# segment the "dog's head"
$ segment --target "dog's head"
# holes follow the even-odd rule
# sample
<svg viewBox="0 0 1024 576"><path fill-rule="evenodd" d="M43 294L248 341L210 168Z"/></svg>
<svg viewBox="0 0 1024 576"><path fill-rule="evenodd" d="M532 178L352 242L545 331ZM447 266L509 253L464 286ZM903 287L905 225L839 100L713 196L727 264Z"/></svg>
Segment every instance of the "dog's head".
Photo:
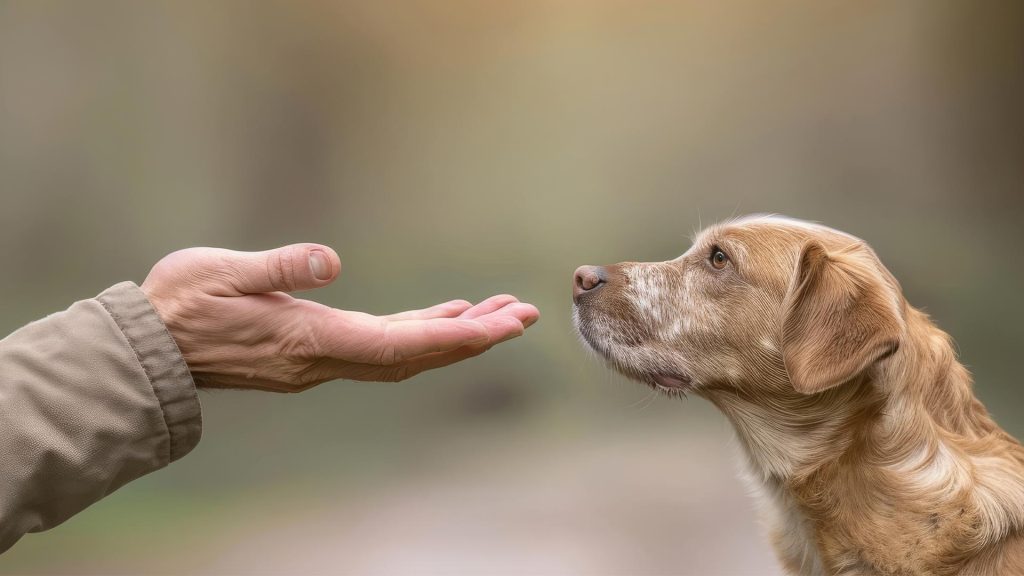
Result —
<svg viewBox="0 0 1024 576"><path fill-rule="evenodd" d="M573 284L574 320L583 339L618 371L667 393L721 389L756 391L765 387L783 387L810 395L858 378L898 348L904 328L904 302L897 282L863 241L823 226L775 216L754 216L728 222L703 230L685 254L668 262L643 263L627 262L605 267L583 266L576 271Z"/></svg>

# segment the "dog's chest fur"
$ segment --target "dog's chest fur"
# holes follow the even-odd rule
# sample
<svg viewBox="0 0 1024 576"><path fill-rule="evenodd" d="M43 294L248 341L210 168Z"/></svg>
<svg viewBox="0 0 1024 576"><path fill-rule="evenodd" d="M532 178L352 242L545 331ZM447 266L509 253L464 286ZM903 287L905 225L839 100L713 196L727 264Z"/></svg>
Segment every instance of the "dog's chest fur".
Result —
<svg viewBox="0 0 1024 576"><path fill-rule="evenodd" d="M789 574L809 576L836 574L847 576L926 574L940 576L960 574L1017 574L1009 567L1024 559L1019 532L1024 522L1024 470L1014 457L970 456L970 444L938 447L932 450L914 449L914 457L889 464L859 463L829 465L798 482L779 480L748 459L747 482L759 501L776 553Z"/></svg>
<svg viewBox="0 0 1024 576"><path fill-rule="evenodd" d="M762 518L766 525L774 548L779 559L789 573L811 576L825 575L814 536L814 531L800 507L779 485L777 481L760 479L748 463L743 477L750 491L757 500Z"/></svg>

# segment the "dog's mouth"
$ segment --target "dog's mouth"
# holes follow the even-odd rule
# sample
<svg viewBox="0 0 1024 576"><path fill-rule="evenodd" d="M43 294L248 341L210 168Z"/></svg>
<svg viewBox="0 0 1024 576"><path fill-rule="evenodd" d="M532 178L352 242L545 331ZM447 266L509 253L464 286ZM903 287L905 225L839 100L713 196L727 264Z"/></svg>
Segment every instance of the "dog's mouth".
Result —
<svg viewBox="0 0 1024 576"><path fill-rule="evenodd" d="M624 370L617 368L619 372L634 380L646 385L654 390L673 396L684 396L693 390L692 380L687 376L677 373L669 373L660 371L650 372L636 372Z"/></svg>
<svg viewBox="0 0 1024 576"><path fill-rule="evenodd" d="M600 333L584 318L578 312L574 315L575 327L587 346L606 361L610 368L632 380L639 382L655 390L672 396L683 395L693 390L692 379L680 371L673 369L667 369L648 355L643 353L642 345L635 343L620 343Z"/></svg>
<svg viewBox="0 0 1024 576"><path fill-rule="evenodd" d="M692 387L692 380L686 376L670 374L656 374L652 376L654 382L654 386L661 389L672 390L683 392L689 391Z"/></svg>
<svg viewBox="0 0 1024 576"><path fill-rule="evenodd" d="M641 371L625 365L620 361L613 359L607 359L610 366L618 372L631 379L645 385L654 390L670 396L685 396L694 389L691 378L680 373L660 371Z"/></svg>

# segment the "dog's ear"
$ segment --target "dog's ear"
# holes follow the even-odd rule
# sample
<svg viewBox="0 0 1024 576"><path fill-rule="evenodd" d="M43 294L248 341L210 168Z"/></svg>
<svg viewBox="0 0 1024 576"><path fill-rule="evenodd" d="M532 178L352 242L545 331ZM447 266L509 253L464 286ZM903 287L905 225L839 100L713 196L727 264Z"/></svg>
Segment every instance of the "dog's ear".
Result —
<svg viewBox="0 0 1024 576"><path fill-rule="evenodd" d="M818 241L811 241L803 247L783 306L782 319L782 355L792 386L801 393L812 394L837 386L858 377L880 360L895 352L899 345L904 323L898 308L899 290L885 280L880 267L873 264L874 254L865 245L858 245L831 255Z"/></svg>

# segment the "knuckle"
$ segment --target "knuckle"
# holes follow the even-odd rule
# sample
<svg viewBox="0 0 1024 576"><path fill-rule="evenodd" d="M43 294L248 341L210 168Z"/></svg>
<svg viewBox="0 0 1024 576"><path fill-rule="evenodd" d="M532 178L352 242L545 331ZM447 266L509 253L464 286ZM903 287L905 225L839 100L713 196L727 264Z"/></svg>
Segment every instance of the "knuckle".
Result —
<svg viewBox="0 0 1024 576"><path fill-rule="evenodd" d="M429 344L429 352L432 353L442 351L443 347L441 341L441 329L437 323L430 322L423 325L423 336Z"/></svg>
<svg viewBox="0 0 1024 576"><path fill-rule="evenodd" d="M297 323L287 331L280 345L280 355L289 364L297 367L302 370L307 369L313 362L322 357L322 344L319 337L319 332L313 324L307 321Z"/></svg>
<svg viewBox="0 0 1024 576"><path fill-rule="evenodd" d="M156 286L162 289L172 288L181 284L181 280L189 281L196 271L202 268L201 248L190 248L173 252L160 259L151 269L144 283L151 286Z"/></svg>
<svg viewBox="0 0 1024 576"><path fill-rule="evenodd" d="M390 324L385 321L381 333L376 361L377 365L390 366L395 364L401 360L399 351L396 345L394 333Z"/></svg>
<svg viewBox="0 0 1024 576"><path fill-rule="evenodd" d="M295 289L295 279L294 258L289 257L293 250L275 250L267 260L267 274L271 285L275 290L289 292Z"/></svg>

